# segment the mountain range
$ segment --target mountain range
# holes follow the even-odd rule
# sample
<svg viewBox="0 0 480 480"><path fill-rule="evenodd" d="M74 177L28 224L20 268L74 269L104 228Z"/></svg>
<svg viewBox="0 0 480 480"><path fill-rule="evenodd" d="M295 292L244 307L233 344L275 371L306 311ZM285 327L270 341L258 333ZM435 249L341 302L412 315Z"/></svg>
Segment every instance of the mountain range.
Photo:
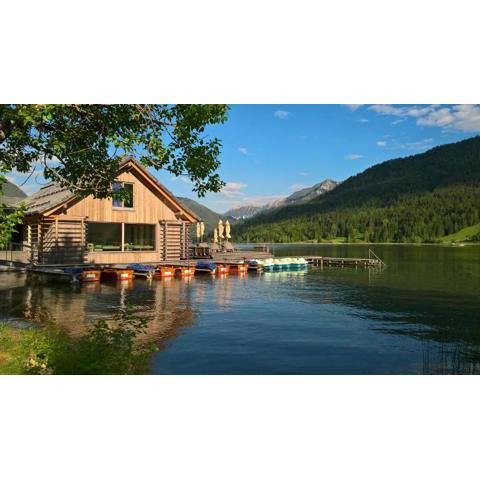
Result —
<svg viewBox="0 0 480 480"><path fill-rule="evenodd" d="M313 200L335 188L340 183L330 179L325 180L310 187L307 187L299 190L287 197L278 199L263 205L249 205L241 206L228 210L224 215L229 218L232 218L236 220L244 220L252 217L260 213L266 213L281 207L289 205L306 203Z"/></svg>
<svg viewBox="0 0 480 480"><path fill-rule="evenodd" d="M185 197L176 197L183 205L194 213L201 218L205 225L205 230L206 234L210 234L217 225L220 219L224 220L227 219L226 217L217 213L205 206L201 204L195 200Z"/></svg>

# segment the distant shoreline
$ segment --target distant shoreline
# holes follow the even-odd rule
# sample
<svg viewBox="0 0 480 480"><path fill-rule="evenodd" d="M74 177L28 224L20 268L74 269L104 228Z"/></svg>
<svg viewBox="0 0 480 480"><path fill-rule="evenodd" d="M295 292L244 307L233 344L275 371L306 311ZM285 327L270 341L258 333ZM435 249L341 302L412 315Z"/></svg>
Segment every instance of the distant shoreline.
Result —
<svg viewBox="0 0 480 480"><path fill-rule="evenodd" d="M426 246L479 246L480 242L441 242L435 243L431 242L427 243L403 242L380 242L376 243L364 242L312 242L305 241L301 242L280 242L282 243L274 242L238 242L239 245L312 245L317 246L326 245L330 246L347 245L363 246L376 245L393 245Z"/></svg>

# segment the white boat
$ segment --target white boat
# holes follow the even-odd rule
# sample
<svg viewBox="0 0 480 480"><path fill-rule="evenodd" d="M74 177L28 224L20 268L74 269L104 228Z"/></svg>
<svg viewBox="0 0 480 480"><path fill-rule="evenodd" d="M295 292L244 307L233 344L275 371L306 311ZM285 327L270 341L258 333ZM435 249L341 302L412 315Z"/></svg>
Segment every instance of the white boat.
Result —
<svg viewBox="0 0 480 480"><path fill-rule="evenodd" d="M303 268L307 266L308 264L308 262L302 257L296 257L290 259L290 267L293 268Z"/></svg>
<svg viewBox="0 0 480 480"><path fill-rule="evenodd" d="M263 261L263 266L264 270L270 271L268 270L273 270L275 267L274 259L272 258L268 258L264 260Z"/></svg>

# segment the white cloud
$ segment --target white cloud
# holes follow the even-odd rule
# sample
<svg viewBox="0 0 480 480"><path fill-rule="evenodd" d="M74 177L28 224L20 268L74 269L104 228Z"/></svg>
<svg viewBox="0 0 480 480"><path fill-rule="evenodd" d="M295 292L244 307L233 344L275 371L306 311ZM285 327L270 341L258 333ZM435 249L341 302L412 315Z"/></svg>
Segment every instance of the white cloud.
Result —
<svg viewBox="0 0 480 480"><path fill-rule="evenodd" d="M290 190L292 190L294 192L301 190L305 188L307 188L307 186L302 184L295 183L289 186Z"/></svg>
<svg viewBox="0 0 480 480"><path fill-rule="evenodd" d="M418 141L405 143L402 147L412 150L423 150L432 147L433 139L434 138L429 138Z"/></svg>
<svg viewBox="0 0 480 480"><path fill-rule="evenodd" d="M433 105L429 106L420 108L416 107L408 108L406 111L406 115L410 116L411 117L417 117L415 118L421 117L427 115L434 110L437 106L436 105Z"/></svg>
<svg viewBox="0 0 480 480"><path fill-rule="evenodd" d="M282 199L288 195L267 195L265 196L245 196L239 199L233 199L218 197L213 199L209 202L212 206L216 206L225 211L232 208L236 208L244 206L263 206L272 202L275 202Z"/></svg>
<svg viewBox="0 0 480 480"><path fill-rule="evenodd" d="M242 191L246 188L247 185L243 183L237 182L227 182L225 186L222 188L221 192L225 197L230 198L237 198L242 196L246 194Z"/></svg>
<svg viewBox="0 0 480 480"><path fill-rule="evenodd" d="M480 105L458 105L453 108L455 119L454 124L455 128L464 131L476 131L480 130Z"/></svg>
<svg viewBox="0 0 480 480"><path fill-rule="evenodd" d="M404 111L403 108L393 107L395 106L384 104L376 104L369 107L369 110L373 110L377 113L384 115L389 115L402 116Z"/></svg>
<svg viewBox="0 0 480 480"><path fill-rule="evenodd" d="M447 106L433 105L422 107L395 107L391 105L373 105L368 108L382 115L387 115L399 117L399 119L391 123L396 124L403 122L408 118L415 118L417 125L462 131L467 132L476 132L480 131L480 106L472 104Z"/></svg>
<svg viewBox="0 0 480 480"><path fill-rule="evenodd" d="M238 150L241 154L246 155L250 154L249 153L246 147L239 147Z"/></svg>
<svg viewBox="0 0 480 480"><path fill-rule="evenodd" d="M419 125L440 127L468 132L473 132L480 131L480 105L466 104L468 105L456 105L450 108L444 107L433 111L423 117L418 119L417 124Z"/></svg>
<svg viewBox="0 0 480 480"><path fill-rule="evenodd" d="M404 122L408 119L406 118L402 118L395 120L391 122L392 125L396 125Z"/></svg>
<svg viewBox="0 0 480 480"><path fill-rule="evenodd" d="M309 176L309 173L302 171L298 173L300 174L298 175L305 177Z"/></svg>
<svg viewBox="0 0 480 480"><path fill-rule="evenodd" d="M360 118L358 121L361 123L368 123L369 121L368 119L364 118Z"/></svg>
<svg viewBox="0 0 480 480"><path fill-rule="evenodd" d="M226 184L219 193L213 193L208 195L207 203L213 207L217 208L222 211L243 206L263 206L271 202L275 202L288 196L290 194L266 195L248 195L246 191L247 184L240 182L227 182Z"/></svg>
<svg viewBox="0 0 480 480"><path fill-rule="evenodd" d="M280 200L286 197L288 195L268 195L264 196L253 196L245 197L245 200L246 204L252 205L261 206Z"/></svg>
<svg viewBox="0 0 480 480"><path fill-rule="evenodd" d="M434 138L426 138L419 140L407 142L398 141L390 135L386 136L383 137L389 140L380 140L376 142L376 146L390 150L399 150L397 149L410 150L421 151L433 147L434 143Z"/></svg>
<svg viewBox="0 0 480 480"><path fill-rule="evenodd" d="M173 182L179 181L178 180L186 184L191 185L193 184L192 180L190 180L190 178L186 176L180 175L182 176L174 176L169 179Z"/></svg>
<svg viewBox="0 0 480 480"><path fill-rule="evenodd" d="M419 125L430 126L444 127L450 124L454 121L454 117L451 113L450 109L446 108L442 108L435 111L431 112L423 118L419 118L417 122Z"/></svg>
<svg viewBox="0 0 480 480"><path fill-rule="evenodd" d="M432 105L424 107L396 107L391 105L385 104L372 105L372 106L368 108L382 115L389 115L401 117L413 117L418 118L428 114L434 110L438 106Z"/></svg>
<svg viewBox="0 0 480 480"><path fill-rule="evenodd" d="M272 202L280 200L286 197L288 195L267 195L263 196L247 196L242 199L241 203L236 203L233 207L248 206L263 206Z"/></svg>
<svg viewBox="0 0 480 480"><path fill-rule="evenodd" d="M476 131L480 130L480 105L458 105L454 108L455 124L456 128L465 131Z"/></svg>
<svg viewBox="0 0 480 480"><path fill-rule="evenodd" d="M42 185L36 184L27 184L21 187L21 189L28 195L30 195L36 192L40 189Z"/></svg>
<svg viewBox="0 0 480 480"><path fill-rule="evenodd" d="M279 119L284 119L291 115L291 112L289 112L285 110L278 110L274 112L274 116Z"/></svg>
<svg viewBox="0 0 480 480"><path fill-rule="evenodd" d="M363 106L365 104L346 104L346 107L350 109L352 111L354 111Z"/></svg>
<svg viewBox="0 0 480 480"><path fill-rule="evenodd" d="M358 154L353 153L348 155L345 158L349 160L357 160L363 158L363 156Z"/></svg>

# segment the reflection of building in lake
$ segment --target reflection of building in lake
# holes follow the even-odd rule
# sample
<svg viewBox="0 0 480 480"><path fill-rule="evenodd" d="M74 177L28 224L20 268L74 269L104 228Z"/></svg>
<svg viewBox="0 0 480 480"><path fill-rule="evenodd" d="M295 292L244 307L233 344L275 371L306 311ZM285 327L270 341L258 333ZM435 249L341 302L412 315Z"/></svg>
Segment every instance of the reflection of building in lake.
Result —
<svg viewBox="0 0 480 480"><path fill-rule="evenodd" d="M42 324L53 321L63 330L74 336L83 334L86 330L87 326L97 319L111 320L118 309L128 307L134 316L148 318L148 323L145 337L149 339L168 339L176 337L179 329L193 324L196 314L193 308L191 284L183 279L173 279L152 282L142 281L106 284L92 284L75 287L60 285L24 285L8 290L7 302L2 302L1 313L2 318L25 320L33 323Z"/></svg>

